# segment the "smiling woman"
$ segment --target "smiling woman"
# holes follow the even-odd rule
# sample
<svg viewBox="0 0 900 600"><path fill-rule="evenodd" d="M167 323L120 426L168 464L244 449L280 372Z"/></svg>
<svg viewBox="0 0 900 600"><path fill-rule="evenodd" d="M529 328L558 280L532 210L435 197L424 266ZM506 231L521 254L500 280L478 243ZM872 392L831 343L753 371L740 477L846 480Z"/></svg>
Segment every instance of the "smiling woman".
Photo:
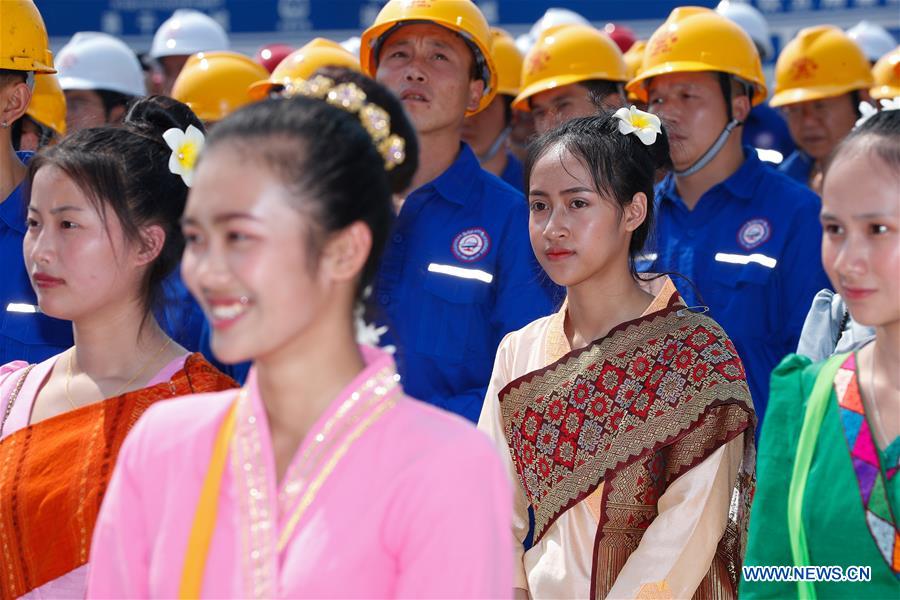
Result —
<svg viewBox="0 0 900 600"><path fill-rule="evenodd" d="M874 341L816 362L798 354L787 356L773 373L768 414L763 425L759 461L759 485L753 509L747 553L747 565L815 566L820 565L859 565L871 568L871 578L862 583L743 581L740 596L750 598L839 596L895 597L900 591L900 432L900 288L897 276L900 266L900 110L884 110L857 126L838 146L825 173L822 202L822 260L834 288L843 299L853 320L874 330Z"/></svg>
<svg viewBox="0 0 900 600"><path fill-rule="evenodd" d="M182 179L168 171L169 150L162 138L163 130L199 122L185 105L158 96L137 103L120 129L83 129L30 161L24 260L42 313L72 322L76 346L39 364L16 362L0 367L0 460L0 535L4 550L0 582L0 599L31 593L49 597L84 596L87 559L96 516L121 444L133 424L151 404L172 396L231 388L235 383L214 370L199 354L191 355L165 334L152 314L161 294L161 283L177 264L183 244L177 221L188 194Z"/></svg>
<svg viewBox="0 0 900 600"><path fill-rule="evenodd" d="M353 306L374 274L391 224L392 192L407 188L417 162L416 137L399 101L380 85L347 69L324 70L311 80L286 86L290 98L272 99L243 109L218 124L200 159L182 225L187 241L182 275L212 321L212 349L223 362L255 361L242 391L198 396L151 409L128 440L105 501L94 543L89 597L433 597L500 597L510 588L508 483L490 444L461 420L404 396L391 355L356 343Z"/></svg>

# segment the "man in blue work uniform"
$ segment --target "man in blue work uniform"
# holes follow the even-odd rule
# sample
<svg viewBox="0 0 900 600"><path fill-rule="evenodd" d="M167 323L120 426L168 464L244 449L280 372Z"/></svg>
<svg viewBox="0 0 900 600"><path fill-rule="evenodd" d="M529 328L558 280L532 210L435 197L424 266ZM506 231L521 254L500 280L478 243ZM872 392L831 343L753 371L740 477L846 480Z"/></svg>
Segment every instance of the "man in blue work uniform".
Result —
<svg viewBox="0 0 900 600"><path fill-rule="evenodd" d="M397 346L397 360L406 393L477 422L499 341L507 333L552 312L551 288L538 266L528 239L527 206L521 194L481 168L473 151L459 140L464 117L486 107L495 95L496 78L490 54L490 29L475 3L456 0L433 0L414 3L390 0L361 39L361 68L399 96L419 134L420 166L409 195L397 201L398 212L393 233L386 249L372 299L390 329L384 342Z"/></svg>
<svg viewBox="0 0 900 600"><path fill-rule="evenodd" d="M4 0L0 5L0 21L4 24L3 43L0 47L0 364L15 360L39 362L64 350L72 344L71 324L37 313L37 303L23 259L22 247L26 226L22 185L32 153L14 151L11 125L24 115L32 95L34 77L55 73L46 31L42 18L34 4L20 0Z"/></svg>
<svg viewBox="0 0 900 600"><path fill-rule="evenodd" d="M672 277L688 306L705 306L733 340L745 367L758 418L761 423L767 403L770 373L782 358L796 349L801 328L816 291L829 286L820 259L821 228L818 221L819 203L817 195L762 163L751 147L741 145L740 125L754 103L766 98L765 84L757 51L749 37L732 22L706 8L677 8L649 41L642 69L627 88L648 99L650 109L661 116L670 139L670 153L675 169L658 185L656 244L651 271L680 273L688 279ZM715 54L704 51L715 46Z"/></svg>

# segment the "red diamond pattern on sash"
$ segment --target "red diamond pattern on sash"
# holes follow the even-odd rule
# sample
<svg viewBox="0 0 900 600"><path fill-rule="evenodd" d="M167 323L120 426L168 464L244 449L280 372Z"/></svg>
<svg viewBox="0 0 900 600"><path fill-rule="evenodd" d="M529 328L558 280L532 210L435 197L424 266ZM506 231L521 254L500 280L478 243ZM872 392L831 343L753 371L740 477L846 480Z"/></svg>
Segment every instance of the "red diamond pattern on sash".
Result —
<svg viewBox="0 0 900 600"><path fill-rule="evenodd" d="M510 383L499 395L510 452L527 497L536 511L536 541L559 513L598 486L605 473L586 470L593 465L622 462L632 458L620 437L632 432L652 447L692 427L712 403L742 397L746 394L744 369L732 343L713 320L691 313L681 314L679 301L667 309L632 322L586 348L567 355L554 364Z"/></svg>

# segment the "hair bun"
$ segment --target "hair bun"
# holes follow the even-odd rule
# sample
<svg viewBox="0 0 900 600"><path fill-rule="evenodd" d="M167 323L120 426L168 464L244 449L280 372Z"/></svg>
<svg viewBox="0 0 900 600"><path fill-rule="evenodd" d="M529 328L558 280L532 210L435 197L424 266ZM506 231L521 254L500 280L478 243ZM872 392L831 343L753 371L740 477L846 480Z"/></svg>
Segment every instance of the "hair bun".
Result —
<svg viewBox="0 0 900 600"><path fill-rule="evenodd" d="M165 144L162 136L165 131L172 128L186 130L188 126L192 125L205 133L205 125L187 105L172 98L164 96L151 96L134 101L124 119L124 126L131 130Z"/></svg>

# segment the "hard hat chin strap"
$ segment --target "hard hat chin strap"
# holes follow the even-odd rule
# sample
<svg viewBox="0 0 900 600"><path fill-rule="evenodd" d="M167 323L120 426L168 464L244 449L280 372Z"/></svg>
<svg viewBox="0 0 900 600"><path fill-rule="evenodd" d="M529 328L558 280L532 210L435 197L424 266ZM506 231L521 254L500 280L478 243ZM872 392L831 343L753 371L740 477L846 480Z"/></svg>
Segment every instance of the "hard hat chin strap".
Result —
<svg viewBox="0 0 900 600"><path fill-rule="evenodd" d="M686 169L680 171L675 169L674 174L678 177L686 177L696 173L708 165L719 153L736 127L743 123L733 117L712 145L695 163Z"/></svg>
<svg viewBox="0 0 900 600"><path fill-rule="evenodd" d="M494 158L503 146L511 132L512 127L508 126L502 130L496 139L484 154L479 156L479 162L484 163Z"/></svg>

